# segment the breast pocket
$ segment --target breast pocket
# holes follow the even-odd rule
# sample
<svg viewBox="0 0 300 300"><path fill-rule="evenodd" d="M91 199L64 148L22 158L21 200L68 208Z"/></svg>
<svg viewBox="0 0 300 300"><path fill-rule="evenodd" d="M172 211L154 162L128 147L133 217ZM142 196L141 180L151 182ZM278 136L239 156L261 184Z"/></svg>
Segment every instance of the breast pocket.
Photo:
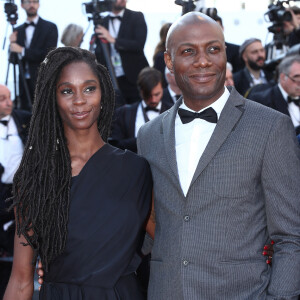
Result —
<svg viewBox="0 0 300 300"><path fill-rule="evenodd" d="M253 158L250 156L239 155L233 152L232 154L226 153L217 156L213 161L211 165L213 171L214 181L213 189L214 193L222 197L235 198L243 197L247 196L251 192L255 185L256 175L256 171L257 167L255 163Z"/></svg>

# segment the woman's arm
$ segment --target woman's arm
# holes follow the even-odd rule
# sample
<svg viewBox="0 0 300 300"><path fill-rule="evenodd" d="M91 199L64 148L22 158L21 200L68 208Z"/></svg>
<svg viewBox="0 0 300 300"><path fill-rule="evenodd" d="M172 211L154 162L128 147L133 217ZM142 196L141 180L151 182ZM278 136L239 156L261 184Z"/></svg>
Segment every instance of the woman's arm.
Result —
<svg viewBox="0 0 300 300"><path fill-rule="evenodd" d="M33 258L34 254L33 250L31 246L24 246L20 243L27 243L26 238L25 240L24 236L19 237L15 232L14 243L14 251L12 271L9 282L6 289L3 300L31 300L33 295L34 287L34 279L33 281L35 267L32 263Z"/></svg>
<svg viewBox="0 0 300 300"><path fill-rule="evenodd" d="M146 231L154 241L155 225L155 214L154 205L153 192L152 194L152 206L150 214L148 220L146 224Z"/></svg>

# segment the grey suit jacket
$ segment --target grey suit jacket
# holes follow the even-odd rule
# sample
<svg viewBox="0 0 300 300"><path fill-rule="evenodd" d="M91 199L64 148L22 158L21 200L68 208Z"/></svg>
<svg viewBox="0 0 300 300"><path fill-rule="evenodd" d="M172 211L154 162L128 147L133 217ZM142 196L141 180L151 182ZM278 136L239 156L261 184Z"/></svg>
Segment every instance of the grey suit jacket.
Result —
<svg viewBox="0 0 300 300"><path fill-rule="evenodd" d="M182 101L178 101L172 108L141 128L138 137L138 151L150 162L154 183L154 206L156 214L156 225L155 238L152 256L148 294L149 300L181 299L196 300L224 299L228 300L259 299L296 299L300 291L300 153L295 136L293 125L288 117L269 108L243 98L233 89L220 117L213 134L199 162L186 197L181 190L176 163L174 123L178 108ZM268 266L262 254L264 244L271 240L275 241L272 267Z"/></svg>

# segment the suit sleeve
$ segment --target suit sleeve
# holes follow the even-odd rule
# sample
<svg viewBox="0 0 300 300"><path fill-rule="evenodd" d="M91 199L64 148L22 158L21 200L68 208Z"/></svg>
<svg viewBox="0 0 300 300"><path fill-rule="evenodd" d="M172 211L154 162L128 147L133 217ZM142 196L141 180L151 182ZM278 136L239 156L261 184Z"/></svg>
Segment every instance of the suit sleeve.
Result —
<svg viewBox="0 0 300 300"><path fill-rule="evenodd" d="M55 48L57 46L58 36L58 31L56 25L52 23L50 23L46 28L45 36L43 36L43 40L39 40L39 42L35 47L29 48L25 48L25 53L24 57L27 61L31 62L35 62L37 63L42 62L45 57L51 48Z"/></svg>
<svg viewBox="0 0 300 300"><path fill-rule="evenodd" d="M261 175L262 186L265 197L266 212L269 235L274 242L274 253L272 263L270 283L268 289L268 299L298 299L297 296L300 295L300 150L295 135L294 129L290 120L287 116L280 115L280 117L274 120L274 124L267 140Z"/></svg>
<svg viewBox="0 0 300 300"><path fill-rule="evenodd" d="M130 150L134 152L137 152L136 139L135 137L130 137L127 131L127 125L125 119L125 107L120 107L120 108L116 110L116 112L114 120L112 126L112 130L111 139L110 143L116 147L120 148L121 149L126 149Z"/></svg>
<svg viewBox="0 0 300 300"><path fill-rule="evenodd" d="M133 17L131 26L127 29L133 30L133 33L132 31L133 36L130 38L123 37L121 36L116 39L115 48L119 51L131 51L135 52L139 51L143 51L146 40L147 34L147 27L144 16L141 12L135 12L135 14L131 17ZM125 26L129 26L129 24L124 24Z"/></svg>

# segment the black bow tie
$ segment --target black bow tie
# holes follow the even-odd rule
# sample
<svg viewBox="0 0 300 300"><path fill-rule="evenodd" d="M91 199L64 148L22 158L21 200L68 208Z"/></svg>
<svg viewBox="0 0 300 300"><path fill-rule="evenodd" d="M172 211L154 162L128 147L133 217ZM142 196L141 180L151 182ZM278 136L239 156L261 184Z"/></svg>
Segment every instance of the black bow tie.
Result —
<svg viewBox="0 0 300 300"><path fill-rule="evenodd" d="M143 109L145 109L145 112L151 111L158 112L160 111L158 108L154 107L147 106Z"/></svg>
<svg viewBox="0 0 300 300"><path fill-rule="evenodd" d="M294 102L296 105L300 107L300 97L294 98L293 98L289 96L288 97L288 103Z"/></svg>
<svg viewBox="0 0 300 300"><path fill-rule="evenodd" d="M205 120L208 122L213 123L217 123L218 119L217 114L214 109L210 107L200 113L194 112L189 111L184 109L179 108L178 111L178 113L180 117L183 124L184 124L188 123L192 121L196 118L200 118Z"/></svg>
<svg viewBox="0 0 300 300"><path fill-rule="evenodd" d="M5 126L9 125L8 124L8 120L0 120L0 123L4 125Z"/></svg>
<svg viewBox="0 0 300 300"><path fill-rule="evenodd" d="M25 28L29 27L27 26L31 26L35 27L37 25L33 22L29 22L31 23L24 23Z"/></svg>
<svg viewBox="0 0 300 300"><path fill-rule="evenodd" d="M112 20L112 21L116 19L117 19L121 21L122 19L122 17L120 16L110 16L110 20Z"/></svg>

